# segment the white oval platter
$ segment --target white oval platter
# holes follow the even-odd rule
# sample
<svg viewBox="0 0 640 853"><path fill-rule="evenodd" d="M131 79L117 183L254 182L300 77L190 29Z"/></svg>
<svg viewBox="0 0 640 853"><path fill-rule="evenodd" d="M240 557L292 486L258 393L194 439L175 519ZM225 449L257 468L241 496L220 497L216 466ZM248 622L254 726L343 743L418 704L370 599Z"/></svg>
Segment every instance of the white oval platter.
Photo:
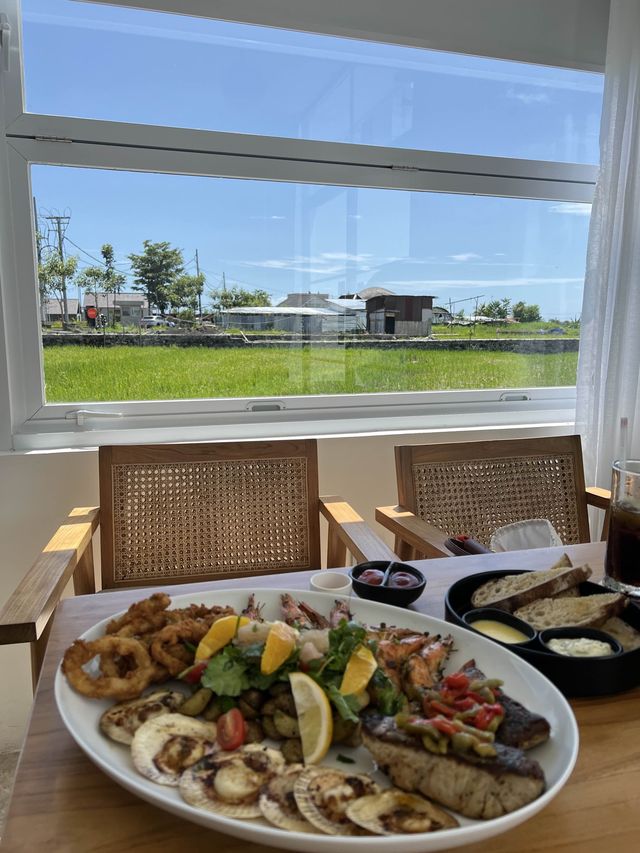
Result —
<svg viewBox="0 0 640 853"><path fill-rule="evenodd" d="M438 619L407 609L392 607L351 597L350 606L356 620L372 625L384 623L445 635L451 634L456 642L445 671L452 672L472 657L487 676L503 679L505 692L531 710L544 715L551 725L551 740L529 752L543 767L547 784L545 792L536 800L503 817L484 821L471 820L459 816L460 828L422 834L387 836L350 837L308 834L283 831L258 820L238 820L199 810L185 803L175 788L157 785L138 774L131 761L128 747L109 740L99 730L99 717L112 702L85 698L71 689L60 669L56 673L55 692L57 706L66 727L79 746L96 765L127 790L158 807L209 829L263 845L312 853L330 853L337 843L344 851L384 851L393 843L394 853L426 853L454 848L481 841L505 832L535 815L556 796L568 780L577 758L579 739L575 718L567 701L547 678L519 657L488 639ZM377 769L364 746L352 751L342 746L331 751L323 763L352 772L369 772L385 787L390 783ZM231 605L239 611L246 606L248 590L222 590L197 596L189 595L173 597L172 606L181 607L194 603ZM256 600L264 604L263 616L267 619L281 618L279 602L282 590L256 589ZM327 616L335 597L324 593L294 591L294 595ZM94 639L104 634L107 620L103 620L82 635L84 639ZM355 760L354 764L342 764L336 756L347 754Z"/></svg>

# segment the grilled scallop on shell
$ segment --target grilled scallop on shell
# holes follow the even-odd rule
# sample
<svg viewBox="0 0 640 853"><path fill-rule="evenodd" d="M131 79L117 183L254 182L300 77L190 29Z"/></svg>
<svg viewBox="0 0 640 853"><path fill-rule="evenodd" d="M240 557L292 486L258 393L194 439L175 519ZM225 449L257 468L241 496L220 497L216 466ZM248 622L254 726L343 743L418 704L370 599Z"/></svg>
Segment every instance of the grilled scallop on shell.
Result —
<svg viewBox="0 0 640 853"><path fill-rule="evenodd" d="M180 781L179 790L182 797L190 805L230 817L245 819L261 817L259 802L260 790L271 778L283 770L285 762L281 754L276 750L256 744L250 744L234 752L223 752L209 756L184 773Z"/></svg>
<svg viewBox="0 0 640 853"><path fill-rule="evenodd" d="M131 744L136 731L146 721L163 715L177 711L184 700L184 694L176 691L160 690L135 699L115 704L106 710L100 718L100 728L105 735L115 741L126 744Z"/></svg>
<svg viewBox="0 0 640 853"><path fill-rule="evenodd" d="M262 789L259 800L259 806L262 814L270 823L283 830L307 833L313 833L318 830L303 816L298 807L293 793L295 782L305 769L303 764L287 765L281 773L271 779Z"/></svg>
<svg viewBox="0 0 640 853"><path fill-rule="evenodd" d="M215 723L202 721L178 714L166 714L147 721L140 726L134 735L131 747L132 760L136 768L140 773L158 784L177 786L181 775L186 769L217 749Z"/></svg>
<svg viewBox="0 0 640 853"><path fill-rule="evenodd" d="M362 828L350 820L347 814L347 806L353 801L363 796L379 793L380 788L369 776L352 774L336 769L321 767L312 767L306 769L298 778L294 785L294 796L300 812L317 828L330 835L354 835L363 834Z"/></svg>
<svg viewBox="0 0 640 853"><path fill-rule="evenodd" d="M458 827L458 822L452 816L423 797L396 789L388 789L378 794L368 795L354 801L347 806L346 813L353 822L375 834L384 835L431 832L436 830Z"/></svg>

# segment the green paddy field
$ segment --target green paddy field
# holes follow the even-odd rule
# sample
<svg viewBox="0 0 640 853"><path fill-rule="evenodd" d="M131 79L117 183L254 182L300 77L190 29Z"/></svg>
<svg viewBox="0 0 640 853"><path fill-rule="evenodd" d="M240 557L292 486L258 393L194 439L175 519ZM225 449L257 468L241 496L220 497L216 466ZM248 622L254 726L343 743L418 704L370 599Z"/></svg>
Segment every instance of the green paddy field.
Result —
<svg viewBox="0 0 640 853"><path fill-rule="evenodd" d="M575 385L578 353L530 355L503 352L457 351L321 348L271 348L254 345L250 348L160 347L117 346L104 348L74 345L44 348L46 402L141 400L228 397L265 397L297 395L527 387Z"/></svg>

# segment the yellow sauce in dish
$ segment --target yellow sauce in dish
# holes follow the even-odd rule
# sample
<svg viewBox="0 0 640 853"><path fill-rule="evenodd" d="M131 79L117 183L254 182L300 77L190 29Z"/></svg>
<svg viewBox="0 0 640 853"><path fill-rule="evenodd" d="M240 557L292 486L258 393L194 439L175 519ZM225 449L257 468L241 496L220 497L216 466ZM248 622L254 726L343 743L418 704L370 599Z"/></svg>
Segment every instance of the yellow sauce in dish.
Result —
<svg viewBox="0 0 640 853"><path fill-rule="evenodd" d="M505 643L519 643L527 641L529 638L521 631L508 624L496 620L484 619L480 619L470 623L472 628L492 638Z"/></svg>

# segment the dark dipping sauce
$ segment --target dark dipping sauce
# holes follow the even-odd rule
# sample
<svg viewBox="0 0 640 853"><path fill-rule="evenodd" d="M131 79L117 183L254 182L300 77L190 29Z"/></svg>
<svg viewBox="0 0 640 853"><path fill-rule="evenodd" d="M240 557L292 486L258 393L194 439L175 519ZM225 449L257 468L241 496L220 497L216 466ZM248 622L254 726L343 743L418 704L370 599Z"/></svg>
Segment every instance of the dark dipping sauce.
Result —
<svg viewBox="0 0 640 853"><path fill-rule="evenodd" d="M606 574L621 583L640 587L640 513L621 504L613 506L611 514L605 561Z"/></svg>

